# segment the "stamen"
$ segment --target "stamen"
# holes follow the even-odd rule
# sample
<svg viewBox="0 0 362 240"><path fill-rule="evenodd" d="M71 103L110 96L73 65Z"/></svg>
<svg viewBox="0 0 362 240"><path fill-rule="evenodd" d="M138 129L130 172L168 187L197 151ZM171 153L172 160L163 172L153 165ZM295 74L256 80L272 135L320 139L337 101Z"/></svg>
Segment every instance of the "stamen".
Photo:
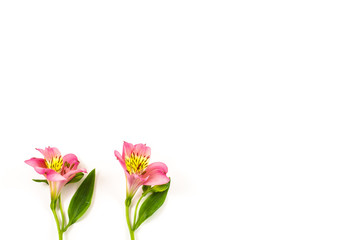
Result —
<svg viewBox="0 0 362 240"><path fill-rule="evenodd" d="M149 163L149 157L137 155L136 156L133 152L130 157L126 158L125 160L127 171L131 174L142 174L147 167Z"/></svg>
<svg viewBox="0 0 362 240"><path fill-rule="evenodd" d="M60 172L63 166L63 160L61 156L56 156L58 157L53 157L51 161L45 161L47 168L55 170L56 172Z"/></svg>

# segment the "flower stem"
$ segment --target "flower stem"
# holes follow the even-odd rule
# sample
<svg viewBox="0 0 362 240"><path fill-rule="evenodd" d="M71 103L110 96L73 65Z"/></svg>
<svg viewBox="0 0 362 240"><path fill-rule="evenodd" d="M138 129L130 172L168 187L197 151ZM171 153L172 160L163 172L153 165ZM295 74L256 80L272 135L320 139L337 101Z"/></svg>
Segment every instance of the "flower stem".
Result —
<svg viewBox="0 0 362 240"><path fill-rule="evenodd" d="M137 223L136 222L137 211L138 209L139 204L144 196L149 192L144 192L146 193L143 193L141 197L139 199L137 203L135 208L134 217L133 224Z"/></svg>
<svg viewBox="0 0 362 240"><path fill-rule="evenodd" d="M63 231L61 230L59 221L56 211L56 204L57 200L52 201L54 200L52 200L51 205L51 209L53 213L57 226L58 233L59 239L60 240L64 239L63 238Z"/></svg>
<svg viewBox="0 0 362 240"><path fill-rule="evenodd" d="M61 228L62 232L65 232L65 217L61 202L61 195L59 195L59 206L61 214L62 226Z"/></svg>
<svg viewBox="0 0 362 240"><path fill-rule="evenodd" d="M130 219L130 212L129 214L131 199L129 199L127 198L125 203L126 207L126 216L127 224L129 229L131 240L135 240L134 235L134 231L133 231Z"/></svg>

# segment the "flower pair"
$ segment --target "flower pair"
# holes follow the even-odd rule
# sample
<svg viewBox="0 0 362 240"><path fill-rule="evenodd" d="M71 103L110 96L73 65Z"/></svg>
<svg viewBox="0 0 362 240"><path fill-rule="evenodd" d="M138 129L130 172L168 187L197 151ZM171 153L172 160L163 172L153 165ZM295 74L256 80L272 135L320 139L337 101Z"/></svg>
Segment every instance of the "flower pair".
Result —
<svg viewBox="0 0 362 240"><path fill-rule="evenodd" d="M115 156L119 161L125 172L127 185L126 190L126 216L129 229L132 240L134 239L134 231L162 205L166 197L170 183L170 178L166 176L168 169L164 163L158 162L149 164L151 149L144 144L131 144L124 141L122 156L118 151L114 151ZM44 176L47 180L33 180L37 182L45 182L50 186L51 198L51 207L58 229L59 240L63 239L63 233L83 215L90 205L93 193L95 178L95 170L91 171L73 196L68 209L68 216L69 220L67 226L61 202L61 190L67 183L79 181L87 171L82 168L78 169L79 162L77 158L74 154L67 154L63 156L57 148L52 147L48 147L44 149L37 149L43 156L43 158L32 158L24 162L34 168L36 172ZM136 205L133 224L131 223L129 213L133 197L141 186L143 192ZM142 198L146 198L143 203L139 211L137 211ZM57 210L59 209L61 215L61 219L58 218Z"/></svg>

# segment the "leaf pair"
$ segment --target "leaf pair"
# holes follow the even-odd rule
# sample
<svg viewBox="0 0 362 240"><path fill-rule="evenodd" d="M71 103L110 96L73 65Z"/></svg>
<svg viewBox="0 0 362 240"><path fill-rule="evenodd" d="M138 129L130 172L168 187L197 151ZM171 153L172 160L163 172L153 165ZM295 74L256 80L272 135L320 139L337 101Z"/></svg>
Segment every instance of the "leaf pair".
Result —
<svg viewBox="0 0 362 240"><path fill-rule="evenodd" d="M161 185L157 185L152 187L143 185L143 192L142 197L145 197L148 193L152 193L146 198L139 209L137 221L134 223L133 230L134 231L147 219L155 213L163 204L166 198L170 185L170 180L167 184Z"/></svg>

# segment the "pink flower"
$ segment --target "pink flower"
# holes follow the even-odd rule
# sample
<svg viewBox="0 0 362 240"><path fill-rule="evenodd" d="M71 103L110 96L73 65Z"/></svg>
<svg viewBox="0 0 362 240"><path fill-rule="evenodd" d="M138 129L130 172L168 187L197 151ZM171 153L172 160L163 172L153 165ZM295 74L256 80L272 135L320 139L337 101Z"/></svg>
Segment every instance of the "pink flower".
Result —
<svg viewBox="0 0 362 240"><path fill-rule="evenodd" d="M116 157L121 164L124 170L126 176L127 184L127 197L132 198L140 186L145 185L160 185L168 183L170 180L166 175L168 169L166 165L161 162L157 162L149 164L151 149L144 144L138 144L134 145L126 142L124 142L122 156L116 149L114 152Z"/></svg>
<svg viewBox="0 0 362 240"><path fill-rule="evenodd" d="M45 176L49 184L51 192L51 199L55 200L59 197L62 187L74 177L76 173L83 172L87 173L86 169L77 169L79 162L77 158L74 154L69 154L62 156L60 152L57 148L48 147L44 149L35 149L43 154L44 158L32 158L24 162L33 167L37 173L41 174Z"/></svg>

